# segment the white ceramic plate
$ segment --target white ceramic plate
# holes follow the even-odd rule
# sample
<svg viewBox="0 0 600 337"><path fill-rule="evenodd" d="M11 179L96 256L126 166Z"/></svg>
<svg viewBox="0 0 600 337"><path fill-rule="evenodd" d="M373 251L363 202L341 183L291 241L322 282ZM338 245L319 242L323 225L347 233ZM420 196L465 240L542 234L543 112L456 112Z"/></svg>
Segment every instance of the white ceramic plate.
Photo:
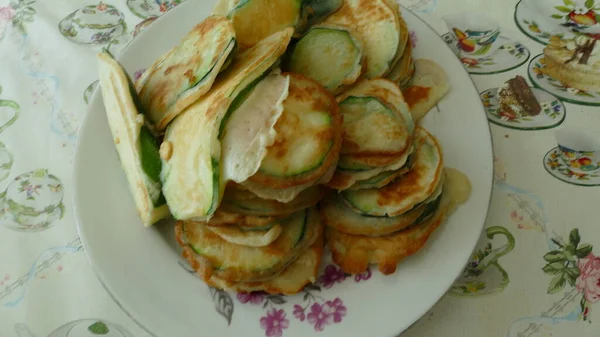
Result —
<svg viewBox="0 0 600 337"><path fill-rule="evenodd" d="M86 252L99 278L121 307L148 332L159 337L220 336L345 336L395 336L410 326L440 299L458 276L476 244L485 220L490 199L493 175L493 159L490 133L485 113L478 92L463 67L446 44L433 30L404 8L404 16L411 30L415 30L419 41L428 41L415 47L415 57L430 57L445 69L451 82L451 91L424 120L424 126L439 138L443 147L447 166L456 168L467 174L471 181L473 189L470 199L453 214L447 223L437 230L421 252L405 260L394 275L386 277L375 271L347 278L330 264L329 253L325 254L320 281L297 296L238 295L210 289L201 281L186 271L173 235L173 223L162 223L151 228L144 228L136 213L110 134L100 93L96 90L81 130L75 161L75 205L78 229ZM131 76L139 69L148 67L212 10L212 1L188 1L163 16L137 37L120 56L120 61Z"/></svg>
<svg viewBox="0 0 600 337"><path fill-rule="evenodd" d="M549 40L552 35L558 35L574 31L589 34L600 34L600 1L596 0L520 0L515 9L514 19L517 25L523 33L539 43L548 44Z"/></svg>

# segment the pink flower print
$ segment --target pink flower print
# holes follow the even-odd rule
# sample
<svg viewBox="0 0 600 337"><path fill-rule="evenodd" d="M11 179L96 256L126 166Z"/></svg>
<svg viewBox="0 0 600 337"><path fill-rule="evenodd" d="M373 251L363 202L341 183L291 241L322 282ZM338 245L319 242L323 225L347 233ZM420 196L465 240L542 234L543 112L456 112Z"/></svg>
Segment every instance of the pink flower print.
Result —
<svg viewBox="0 0 600 337"><path fill-rule="evenodd" d="M346 307L344 305L342 299L337 298L332 301L327 301L322 305L315 303L311 306L311 312L306 316L309 323L314 324L315 331L322 331L328 325L341 322L343 317L346 315L347 311Z"/></svg>
<svg viewBox="0 0 600 337"><path fill-rule="evenodd" d="M589 255L582 259L578 259L578 267L580 271L580 275L576 280L576 288L579 292L583 292L585 300L590 303L597 303L600 299L600 256L595 256L592 252Z"/></svg>
<svg viewBox="0 0 600 337"><path fill-rule="evenodd" d="M302 322L305 320L305 313L304 308L303 308L299 305L295 304L297 305L294 305L293 315L299 320Z"/></svg>
<svg viewBox="0 0 600 337"><path fill-rule="evenodd" d="M265 329L265 337L281 337L283 334L283 330L289 328L289 320L285 319L286 315L283 309L277 309L273 308L267 312L267 317L261 317L260 322L261 328Z"/></svg>
<svg viewBox="0 0 600 337"><path fill-rule="evenodd" d="M334 323L338 323L342 321L342 317L346 316L347 310L347 309L344 305L342 300L338 298L334 299L336 300L331 301L327 301L323 306L323 308L331 313L333 317Z"/></svg>
<svg viewBox="0 0 600 337"><path fill-rule="evenodd" d="M334 265L330 264L324 269L324 274L319 277L319 282L324 284L324 288L330 288L336 283L342 283L346 277L343 271L339 269Z"/></svg>
<svg viewBox="0 0 600 337"><path fill-rule="evenodd" d="M101 11L105 11L107 9L107 5L101 2L100 3L97 7L97 9Z"/></svg>
<svg viewBox="0 0 600 337"><path fill-rule="evenodd" d="M418 41L418 39L415 31L410 31L409 36L411 43L412 48L415 48Z"/></svg>
<svg viewBox="0 0 600 337"><path fill-rule="evenodd" d="M12 20L12 19L16 14L16 10L13 8L9 6L4 6L0 7L0 23L1 21L5 21L7 22Z"/></svg>
<svg viewBox="0 0 600 337"><path fill-rule="evenodd" d="M314 303L311 307L311 311L307 314L307 321L312 324L314 324L315 331L323 331L326 325L331 324L332 320L332 315L324 310L322 306L318 303Z"/></svg>
<svg viewBox="0 0 600 337"><path fill-rule="evenodd" d="M10 280L10 276L7 274L5 275L3 280L6 281Z"/></svg>
<svg viewBox="0 0 600 337"><path fill-rule="evenodd" d="M258 305L262 304L264 299L264 294L261 292L239 292L236 297L237 297L238 301L239 301L244 304L250 302L251 304Z"/></svg>
<svg viewBox="0 0 600 337"><path fill-rule="evenodd" d="M357 283L363 280L365 281L370 279L372 275L370 268L367 268L367 270L359 274L356 274L355 277L355 282L357 282Z"/></svg>
<svg viewBox="0 0 600 337"><path fill-rule="evenodd" d="M61 266L60 264L57 268L58 272L62 272L63 268L62 264Z"/></svg>
<svg viewBox="0 0 600 337"><path fill-rule="evenodd" d="M146 69L141 69L137 71L134 74L134 81L137 81L143 74L145 70Z"/></svg>

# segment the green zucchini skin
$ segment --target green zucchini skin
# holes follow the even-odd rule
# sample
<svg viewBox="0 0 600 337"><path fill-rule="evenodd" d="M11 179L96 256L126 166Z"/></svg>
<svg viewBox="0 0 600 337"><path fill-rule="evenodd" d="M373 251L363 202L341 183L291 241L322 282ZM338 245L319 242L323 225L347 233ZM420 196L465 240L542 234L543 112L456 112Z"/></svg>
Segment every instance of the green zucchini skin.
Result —
<svg viewBox="0 0 600 337"><path fill-rule="evenodd" d="M191 223L178 222L175 229L178 243L184 248L188 247L193 253L198 264L202 266L203 276L207 279L214 275L220 278L235 282L245 282L266 280L275 276L296 260L299 256L319 238L322 233L322 226L317 209L313 207L296 213L281 224L283 230L274 242L264 247L249 247L229 243L211 231L202 223Z"/></svg>
<svg viewBox="0 0 600 337"><path fill-rule="evenodd" d="M318 82L334 94L338 94L346 87L354 83L362 73L363 57L363 47L361 42L349 28L338 26L315 26L308 30L296 43L289 59L289 71L304 75Z"/></svg>
<svg viewBox="0 0 600 337"><path fill-rule="evenodd" d="M144 107L149 120L158 131L164 131L169 123L185 109L207 93L211 88L216 78L234 50L236 46L235 34L232 23L226 18L221 16L210 16L197 25L182 39L180 43L153 64L144 74L144 80L140 82L139 93L141 103Z"/></svg>
<svg viewBox="0 0 600 337"><path fill-rule="evenodd" d="M335 97L317 82L307 77L294 73L282 73L283 77L288 75L290 80L288 96L283 103L283 112L275 126L277 136L274 143L267 150L267 154L263 160L257 173L242 185L251 190L254 188L285 189L314 184L326 174L337 163L342 140L342 118Z"/></svg>

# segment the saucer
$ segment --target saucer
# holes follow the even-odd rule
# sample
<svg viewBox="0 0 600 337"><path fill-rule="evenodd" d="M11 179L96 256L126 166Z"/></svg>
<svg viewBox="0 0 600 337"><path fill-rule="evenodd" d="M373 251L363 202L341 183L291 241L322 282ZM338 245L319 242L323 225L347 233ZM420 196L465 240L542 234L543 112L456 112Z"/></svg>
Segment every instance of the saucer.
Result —
<svg viewBox="0 0 600 337"><path fill-rule="evenodd" d="M576 0L520 0L515 8L514 19L517 26L523 33L535 41L544 44L548 44L551 36L555 35L560 36L568 32L576 32L581 33L596 34L600 33L600 25L598 21L600 14L594 1Z"/></svg>
<svg viewBox="0 0 600 337"><path fill-rule="evenodd" d="M55 176L51 174L45 169L34 170L20 175L14 179L0 196L0 224L6 227L14 230L32 232L45 230L51 227L53 223L63 217L65 209L63 204L64 190L61 181Z"/></svg>
<svg viewBox="0 0 600 337"><path fill-rule="evenodd" d="M63 36L72 41L81 44L104 44L121 35L126 31L126 25L124 15L114 6L101 3L98 5L89 5L76 10L60 21L59 26L59 31Z"/></svg>
<svg viewBox="0 0 600 337"><path fill-rule="evenodd" d="M581 105L596 106L600 106L600 92L588 92L566 87L559 81L542 73L542 69L544 68L543 59L544 55L542 53L531 60L528 67L528 74L530 79L534 86L542 89L554 95L563 101Z"/></svg>
<svg viewBox="0 0 600 337"><path fill-rule="evenodd" d="M573 185L589 187L592 186L600 186L600 171L592 173L577 173L572 171L562 162L559 148L555 147L545 155L543 164L548 173L557 179Z"/></svg>
<svg viewBox="0 0 600 337"><path fill-rule="evenodd" d="M526 63L530 56L530 51L522 44L502 36L498 37L495 43L502 45L492 54L482 58L474 58L470 56L463 55L456 45L457 41L450 32L441 36L461 61L463 65L470 74L485 75L503 73L517 68Z"/></svg>
<svg viewBox="0 0 600 337"><path fill-rule="evenodd" d="M566 116L566 109L563 103L556 97L541 89L535 88L531 88L532 92L542 107L542 111L536 116L525 116L521 117L508 114L500 110L500 105L497 99L497 94L501 88L494 88L483 91L480 95L489 121L494 124L512 129L521 130L541 130L554 128L562 124Z"/></svg>

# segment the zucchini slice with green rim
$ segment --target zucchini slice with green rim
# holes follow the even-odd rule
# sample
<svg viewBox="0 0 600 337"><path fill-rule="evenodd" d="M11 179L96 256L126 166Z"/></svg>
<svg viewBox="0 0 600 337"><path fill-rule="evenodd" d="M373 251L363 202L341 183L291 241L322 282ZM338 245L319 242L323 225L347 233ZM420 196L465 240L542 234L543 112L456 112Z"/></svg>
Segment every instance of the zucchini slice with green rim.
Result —
<svg viewBox="0 0 600 337"><path fill-rule="evenodd" d="M399 86L394 82L384 78L375 78L377 79L363 80L350 89L345 92L337 98L339 103L350 96L364 97L364 96L377 98L402 117L407 128L409 135L412 135L415 125L409 107Z"/></svg>
<svg viewBox="0 0 600 337"><path fill-rule="evenodd" d="M206 222L208 226L214 226L212 227L234 225L240 227L246 230L268 230L276 224L280 223L290 216L289 214L274 216L245 215L224 210L221 206L214 214L208 222Z"/></svg>
<svg viewBox="0 0 600 337"><path fill-rule="evenodd" d="M326 189L322 186L313 186L301 192L298 196L288 203L282 203L275 200L262 199L253 193L238 186L228 186L225 191L224 197L220 207L224 210L242 214L260 216L280 216L287 215L312 206L316 205L324 195Z"/></svg>
<svg viewBox="0 0 600 337"><path fill-rule="evenodd" d="M354 190L359 189L380 188L390 183L402 175L406 174L412 167L413 162L412 159L413 155L411 153L408 157L404 166L397 170L384 171L373 177L366 179L358 181L348 189Z"/></svg>
<svg viewBox="0 0 600 337"><path fill-rule="evenodd" d="M233 24L237 40L242 49L248 48L253 46L263 39L275 33L290 27L295 28L300 22L302 0L242 0L237 2L233 8L228 12L227 16Z"/></svg>
<svg viewBox="0 0 600 337"><path fill-rule="evenodd" d="M207 226L207 228L227 242L233 244L251 247L262 247L267 246L276 240L282 232L282 227L278 223L264 230L254 228L249 230L234 225L228 226Z"/></svg>
<svg viewBox="0 0 600 337"><path fill-rule="evenodd" d="M369 170L374 167L389 165L405 152L409 146L411 137L403 118L378 98L365 96L360 97L350 96L340 102L340 110L343 116L343 127L344 133L340 159L338 167L344 170L364 170L365 164Z"/></svg>
<svg viewBox="0 0 600 337"><path fill-rule="evenodd" d="M308 284L314 282L317 278L322 256L324 246L323 241L323 236L321 235L312 246L311 246L296 260L274 278L260 282L232 282L220 279L213 275L207 282L211 286L221 289L238 292L249 292L262 291L276 295L291 295L296 294L302 290Z"/></svg>
<svg viewBox="0 0 600 337"><path fill-rule="evenodd" d="M404 52L404 53L399 60L392 70L387 74L386 78L394 82L399 84L405 82L407 78L410 78L411 74L411 70L413 66L412 51L412 46L409 40Z"/></svg>
<svg viewBox="0 0 600 337"><path fill-rule="evenodd" d="M361 215L357 213L345 204L345 203L339 196L335 195L327 198L322 201L320 205L321 215L325 225L336 229L342 232L349 234L369 236L373 237L387 235L406 228L416 223L426 209L426 205L421 205L406 213L395 217L381 217Z"/></svg>
<svg viewBox="0 0 600 337"><path fill-rule="evenodd" d="M443 158L441 149L436 139L431 134L421 127L416 127L415 132L415 152L414 165L410 171L391 183L379 189L344 190L341 195L348 206L358 213L376 216L395 216L400 215L411 209L416 205L428 199L438 186L443 174Z"/></svg>
<svg viewBox="0 0 600 337"><path fill-rule="evenodd" d="M408 167L407 164L409 158L413 153L414 147L411 139L411 144L408 150L394 162L388 166L378 167L367 170L343 170L338 167L330 181L325 184L329 187L341 191L351 188L356 182L366 180L374 177L383 172L390 171L396 171Z"/></svg>
<svg viewBox="0 0 600 337"><path fill-rule="evenodd" d="M222 175L221 171L237 153L222 149L219 134L223 124L227 121L229 107L238 95L258 78L270 69L285 51L293 33L293 29L289 28L270 36L244 52L221 74L209 92L189 107L169 124L161 148L163 163L161 178L163 185L163 191L174 219L183 220L208 221L220 203L228 177ZM249 155L245 155L250 160L259 160Z"/></svg>
<svg viewBox="0 0 600 337"><path fill-rule="evenodd" d="M314 182L320 179L338 159L342 136L342 119L335 98L316 82L299 74L289 73L281 74L290 77L289 93L283 104L284 109L282 114L275 126L276 137L274 143L267 148L267 153L260 165L259 171L248 179L252 182L271 188L289 188Z"/></svg>
<svg viewBox="0 0 600 337"><path fill-rule="evenodd" d="M120 161L139 215L144 226L149 226L168 216L169 210L161 192L161 184L158 176L161 170L161 163L159 158L157 141L149 130L144 124L143 110L139 105L138 99L131 80L118 62L107 52L102 52L98 55L99 71L99 81L109 126Z"/></svg>
<svg viewBox="0 0 600 337"><path fill-rule="evenodd" d="M288 188L274 188L266 186L262 184L254 183L251 179L241 184L247 189L261 198L269 200L275 200L281 203L289 203L299 196L302 192L311 187L314 186L328 183L332 178L336 170L336 165L332 164L327 172L316 181Z"/></svg>
<svg viewBox="0 0 600 337"><path fill-rule="evenodd" d="M176 227L176 236L179 243L183 247L189 246L195 255L195 263L202 265L199 269L203 271L205 279L209 279L213 274L217 277L231 281L259 281L268 279L278 274L297 259L320 235L322 227L318 213L315 208L310 208L294 214L287 222L281 223L283 230L274 242L264 247L250 247L229 243L211 231L203 223L187 223L179 222Z"/></svg>
<svg viewBox="0 0 600 337"><path fill-rule="evenodd" d="M236 45L235 33L232 24L227 18L219 16L212 16L207 18L193 28L167 55L156 62L145 72L143 83L140 87L139 94L142 104L145 108L147 117L158 131L164 130L171 121L186 108L207 92L213 84L218 74Z"/></svg>
<svg viewBox="0 0 600 337"><path fill-rule="evenodd" d="M308 30L306 34L297 41L289 58L289 70L294 73L302 74L318 82L332 93L336 94L342 91L344 87L353 84L361 74L363 61L363 49L362 44L351 31L344 27L328 26L315 26Z"/></svg>
<svg viewBox="0 0 600 337"><path fill-rule="evenodd" d="M322 22L323 25L334 25L347 27L358 33L358 39L360 39L364 47L364 55L366 59L366 68L363 75L367 78L371 79L385 76L391 69L401 43L401 33L400 22L397 14L388 4L385 0L345 0L341 8Z"/></svg>

